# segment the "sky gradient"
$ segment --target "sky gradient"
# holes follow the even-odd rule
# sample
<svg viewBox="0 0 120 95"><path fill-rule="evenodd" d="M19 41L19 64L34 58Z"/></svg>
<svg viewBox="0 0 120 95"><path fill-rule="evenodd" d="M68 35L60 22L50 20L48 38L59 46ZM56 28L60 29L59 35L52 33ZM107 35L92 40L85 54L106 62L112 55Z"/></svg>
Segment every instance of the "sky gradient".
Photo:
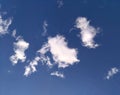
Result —
<svg viewBox="0 0 120 95"><path fill-rule="evenodd" d="M120 29L120 0L0 0L0 95L120 95L120 85L119 87L120 79Z"/></svg>

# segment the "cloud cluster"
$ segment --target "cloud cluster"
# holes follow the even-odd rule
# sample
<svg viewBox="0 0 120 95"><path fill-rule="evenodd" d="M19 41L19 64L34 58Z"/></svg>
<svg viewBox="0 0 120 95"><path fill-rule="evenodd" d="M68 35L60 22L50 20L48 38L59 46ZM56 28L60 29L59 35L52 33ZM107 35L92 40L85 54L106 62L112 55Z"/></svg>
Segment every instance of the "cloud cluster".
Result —
<svg viewBox="0 0 120 95"><path fill-rule="evenodd" d="M68 47L68 43L65 38L66 37L59 35L54 36L56 37L48 37L48 41L42 45L42 46L37 52L37 56L30 62L28 66L25 67L25 71L24 74L26 77L31 74L37 71L36 67L40 61L43 65L47 65L50 69L51 68L54 66L58 66L56 67L61 68L63 69L70 66L75 64L76 63L80 62L80 61L77 57L78 51L74 48L72 48ZM90 48L95 48L99 45L95 43L94 39L96 35L98 32L98 30L89 24L91 22L84 17L80 17L76 19L76 28L80 29L82 31L80 32L82 43L83 41L83 46ZM29 43L25 41L24 40L22 37L16 37L16 30L14 30L11 35L17 40L13 44L14 49L13 47L15 53L11 56L10 55L10 60L13 64L14 65L18 63L18 61L25 62L26 58L26 56L25 52L29 47ZM0 35L6 35L4 34L8 33L8 29L12 22L12 19L8 19L4 20L0 14ZM108 72L108 74L107 79L108 79L112 76L118 72L117 69L113 68L112 70ZM43 24L43 35L45 36L47 32L47 29L48 25L47 21L44 21ZM64 78L64 74L57 71L53 72L50 75L59 77ZM57 3L59 8L63 6L63 0L58 0Z"/></svg>
<svg viewBox="0 0 120 95"><path fill-rule="evenodd" d="M55 65L57 65L59 69L60 68L65 68L71 65L73 65L78 62L80 61L77 57L77 53L78 53L76 49L72 48L70 48L69 49L68 44L65 40L65 37L58 35L54 37L49 37L48 40L48 42L43 45L42 48L37 51L38 55L39 54L38 58L39 56L39 60L36 61L37 64L39 61L51 68L52 67ZM29 74L28 72L27 74L29 75L30 73L31 75L32 69L29 69ZM47 53L50 53L51 56L48 56ZM51 61L51 57L53 61L52 63ZM34 62L30 63L30 64L34 64L32 63ZM35 64L34 67L36 66ZM28 70L24 70L27 71L28 71Z"/></svg>
<svg viewBox="0 0 120 95"><path fill-rule="evenodd" d="M99 46L97 43L95 43L94 39L97 33L98 33L98 29L97 29L90 25L90 21L89 21L84 17L78 17L76 20L76 26L75 27L81 30L80 34L83 45L84 46L90 48L95 48Z"/></svg>
<svg viewBox="0 0 120 95"><path fill-rule="evenodd" d="M12 22L12 19L8 19L4 20L0 14L0 35L6 35L4 34L8 33L8 29Z"/></svg>
<svg viewBox="0 0 120 95"><path fill-rule="evenodd" d="M25 69L24 76L26 76L26 77L33 73L37 71L36 67L40 61L43 65L47 65L50 69L51 68L54 66L58 66L56 67L61 68L63 69L70 66L75 65L73 64L77 63L81 61L77 58L78 51L74 48L72 48L68 47L68 43L65 38L66 37L59 35L54 36L56 37L48 37L48 41L44 44L42 46L37 52L37 56L30 62L28 66L25 66ZM86 20L88 19L84 17L80 17L76 19L76 23L75 27L81 30L80 34L81 36L81 41L82 39L83 46L90 48L95 48L99 46L94 40L99 30L90 25L90 21ZM16 37L16 30L14 30L11 35L16 39L16 42L13 43L14 54L11 56L10 55L10 60L13 64L14 65L18 63L18 61L25 62L26 58L26 56L25 52L29 47L29 43L25 41L22 37ZM12 19L3 19L1 15L0 16L0 35L4 35L8 33L8 29L12 22ZM118 69L114 67L113 69L112 67L110 71L108 71L108 76L107 74L106 79L109 79L114 75L120 71ZM55 72L50 73L50 75L55 76L62 78L66 77L64 75L64 74L58 71L53 71ZM48 25L47 21L44 21L43 24L43 36L45 36L47 32L47 29ZM63 5L63 0L57 0L58 8L61 8Z"/></svg>
<svg viewBox="0 0 120 95"><path fill-rule="evenodd" d="M54 71L56 72L52 72L50 75L62 78L66 77L63 75L65 74L58 72L60 71Z"/></svg>
<svg viewBox="0 0 120 95"><path fill-rule="evenodd" d="M10 57L10 61L14 64L13 65L17 64L19 60L22 62L24 62L26 59L25 51L28 49L29 45L29 43L25 41L23 41L25 40L20 37L17 37L16 41L17 39L17 42L14 42L13 47L14 45L14 50L15 54Z"/></svg>
<svg viewBox="0 0 120 95"><path fill-rule="evenodd" d="M109 79L119 72L119 69L115 67L111 68L111 70L109 70L107 75L106 78L106 79L110 80Z"/></svg>

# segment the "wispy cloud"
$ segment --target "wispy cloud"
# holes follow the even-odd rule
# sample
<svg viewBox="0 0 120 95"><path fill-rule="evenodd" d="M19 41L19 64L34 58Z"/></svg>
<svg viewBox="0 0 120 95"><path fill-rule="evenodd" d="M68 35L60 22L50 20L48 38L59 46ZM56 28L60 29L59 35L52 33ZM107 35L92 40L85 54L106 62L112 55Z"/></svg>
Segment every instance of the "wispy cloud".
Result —
<svg viewBox="0 0 120 95"><path fill-rule="evenodd" d="M72 48L70 48L69 49L68 44L65 40L65 37L58 35L54 37L49 37L47 42L44 44L43 44L42 48L37 51L39 60L35 61L34 61L35 59L31 62L30 63L30 64L34 64L34 62L38 63L38 62L42 62L42 63L47 65L50 69L51 68L55 65L57 65L59 69L60 68L65 68L69 66L73 65L78 62L80 61L77 57L77 53L78 53L76 49ZM27 76L28 75L34 72L31 68L30 70L31 66L32 65L27 66L30 68L28 69L29 68L25 68L29 70L26 70L24 71L27 72L29 71L29 73L23 74ZM35 67L36 68L36 66L39 64L34 65L34 67ZM51 56L48 55L49 52ZM50 61L53 60L53 62ZM34 70L36 71L36 69Z"/></svg>
<svg viewBox="0 0 120 95"><path fill-rule="evenodd" d="M63 4L63 0L57 0L57 7L59 8L63 7L64 3Z"/></svg>
<svg viewBox="0 0 120 95"><path fill-rule="evenodd" d="M65 78L64 74L58 71L55 71L50 74L50 75L62 78Z"/></svg>
<svg viewBox="0 0 120 95"><path fill-rule="evenodd" d="M43 45L41 49L36 52L39 53L39 57L40 57L42 63L47 65L47 66L51 68L53 65L50 60L50 58L47 54L47 51L48 53L50 49L49 44L47 44L47 43Z"/></svg>
<svg viewBox="0 0 120 95"><path fill-rule="evenodd" d="M30 62L28 66L25 67L25 73L24 74L26 77L37 71L36 68L36 67L40 61L43 65L46 64L50 69L52 66L52 65L50 61L50 58L44 54L47 52L48 52L48 46L47 45L43 45L43 47L38 51L37 52L37 56Z"/></svg>
<svg viewBox="0 0 120 95"><path fill-rule="evenodd" d="M98 32L98 29L97 29L90 25L90 21L86 20L88 19L84 17L79 17L76 19L76 23L75 27L81 30L80 34L83 45L84 46L90 48L95 48L99 46L94 40L94 39L96 36Z"/></svg>
<svg viewBox="0 0 120 95"><path fill-rule="evenodd" d="M107 75L106 78L106 79L110 80L109 79L119 72L119 69L115 67L114 67L109 70Z"/></svg>
<svg viewBox="0 0 120 95"><path fill-rule="evenodd" d="M52 65L48 56L47 57L40 55L42 56L37 56L30 62L28 66L25 66L25 69L24 76L26 76L26 77L37 71L36 66L37 66L39 62L41 62L45 64L50 67L52 66Z"/></svg>
<svg viewBox="0 0 120 95"><path fill-rule="evenodd" d="M26 77L31 74L37 71L36 69L36 65L37 66L40 59L40 57L34 57L36 58L32 61L31 61L29 65L25 67L25 71L24 74Z"/></svg>
<svg viewBox="0 0 120 95"><path fill-rule="evenodd" d="M16 38L16 30L13 30L12 35L12 37Z"/></svg>
<svg viewBox="0 0 120 95"><path fill-rule="evenodd" d="M4 35L8 33L8 29L12 22L12 19L11 18L7 19L4 20L0 14L0 35Z"/></svg>
<svg viewBox="0 0 120 95"><path fill-rule="evenodd" d="M17 64L19 60L22 62L24 62L26 59L25 51L28 49L29 45L29 43L25 41L24 40L22 37L18 37L16 38L17 42L14 42L13 47L14 45L14 50L15 54L10 57L10 61L14 64L13 65Z"/></svg>
<svg viewBox="0 0 120 95"><path fill-rule="evenodd" d="M46 20L43 22L43 31L42 35L45 36L47 34L47 30L48 24Z"/></svg>

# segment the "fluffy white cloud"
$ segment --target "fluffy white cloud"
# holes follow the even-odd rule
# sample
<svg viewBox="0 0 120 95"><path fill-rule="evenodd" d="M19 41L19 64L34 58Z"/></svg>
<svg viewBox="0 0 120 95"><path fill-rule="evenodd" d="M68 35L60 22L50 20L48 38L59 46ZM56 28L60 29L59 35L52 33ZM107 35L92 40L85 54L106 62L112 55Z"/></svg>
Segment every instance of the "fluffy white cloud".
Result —
<svg viewBox="0 0 120 95"><path fill-rule="evenodd" d="M64 68L70 66L68 65L73 65L75 63L80 61L77 59L77 50L73 48L69 48L68 45L68 43L66 42L64 37L62 36L57 35L56 37L50 38L49 37L48 42L50 49L50 51L52 55L53 59L55 62L56 63L58 64L58 67L60 67Z"/></svg>
<svg viewBox="0 0 120 95"><path fill-rule="evenodd" d="M50 74L50 75L62 78L66 77L64 75L64 74L57 71L53 72Z"/></svg>
<svg viewBox="0 0 120 95"><path fill-rule="evenodd" d="M47 32L47 30L48 24L46 20L43 22L43 31L42 35L45 36Z"/></svg>
<svg viewBox="0 0 120 95"><path fill-rule="evenodd" d="M8 33L8 29L12 22L12 19L8 19L4 20L0 14L0 35L6 35L4 34Z"/></svg>
<svg viewBox="0 0 120 95"><path fill-rule="evenodd" d="M25 69L25 74L23 75L27 76L36 71L36 66L39 64L33 65L34 63L34 62L36 63L41 62L51 68L55 65L57 65L59 69L60 68L65 68L71 65L73 65L81 60L77 59L77 53L78 53L76 49L72 48L70 48L68 47L68 43L66 42L64 37L59 35L58 35L54 37L49 37L48 40L48 42L43 45L41 49L37 51L39 60L35 60L35 58L31 63L30 61L30 65L25 68L26 70ZM35 66L34 67L35 70L32 70L32 66ZM50 61L53 60L53 62ZM48 54L49 53L51 54ZM50 55L52 56L49 56Z"/></svg>
<svg viewBox="0 0 120 95"><path fill-rule="evenodd" d="M81 30L80 35L81 35L81 39L83 44L83 46L90 48L95 48L99 46L99 45L95 43L94 39L97 33L98 33L98 29L97 29L90 25L90 21L86 20L88 19L84 17L78 17L76 20L76 26L75 27Z"/></svg>
<svg viewBox="0 0 120 95"><path fill-rule="evenodd" d="M57 37L50 37L49 36L48 41L38 52L40 52L41 55L43 52L46 53L49 51L51 54L55 64L57 64L59 68L65 68L76 63L76 62L80 62L79 61L77 58L77 50L73 48L70 48L66 45L69 43L66 42L64 37L59 35L55 36Z"/></svg>
<svg viewBox="0 0 120 95"><path fill-rule="evenodd" d="M29 45L29 43L25 41L23 41L25 40L20 37L17 37L16 41L17 39L17 42L14 42L13 46L14 44L14 50L15 54L10 57L10 59L13 64L13 65L17 64L19 60L22 62L24 62L26 59L25 51L28 49Z"/></svg>
<svg viewBox="0 0 120 95"><path fill-rule="evenodd" d="M113 68L110 69L112 70L109 70L107 75L106 78L107 79L109 79L119 72L119 69L115 67Z"/></svg>

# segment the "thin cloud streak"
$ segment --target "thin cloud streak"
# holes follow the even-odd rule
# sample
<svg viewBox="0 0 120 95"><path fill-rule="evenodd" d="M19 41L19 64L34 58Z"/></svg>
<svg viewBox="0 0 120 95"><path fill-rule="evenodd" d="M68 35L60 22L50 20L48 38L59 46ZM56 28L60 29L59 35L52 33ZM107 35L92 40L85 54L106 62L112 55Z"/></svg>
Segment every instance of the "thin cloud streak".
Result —
<svg viewBox="0 0 120 95"><path fill-rule="evenodd" d="M4 35L8 33L9 26L11 25L12 21L12 19L11 18L4 20L0 14L0 35Z"/></svg>
<svg viewBox="0 0 120 95"><path fill-rule="evenodd" d="M65 78L64 74L59 72L60 71L55 71L53 72L49 75L54 76L62 78Z"/></svg>
<svg viewBox="0 0 120 95"><path fill-rule="evenodd" d="M46 36L47 32L47 30L48 24L46 20L43 22L43 31L42 35L45 36Z"/></svg>

